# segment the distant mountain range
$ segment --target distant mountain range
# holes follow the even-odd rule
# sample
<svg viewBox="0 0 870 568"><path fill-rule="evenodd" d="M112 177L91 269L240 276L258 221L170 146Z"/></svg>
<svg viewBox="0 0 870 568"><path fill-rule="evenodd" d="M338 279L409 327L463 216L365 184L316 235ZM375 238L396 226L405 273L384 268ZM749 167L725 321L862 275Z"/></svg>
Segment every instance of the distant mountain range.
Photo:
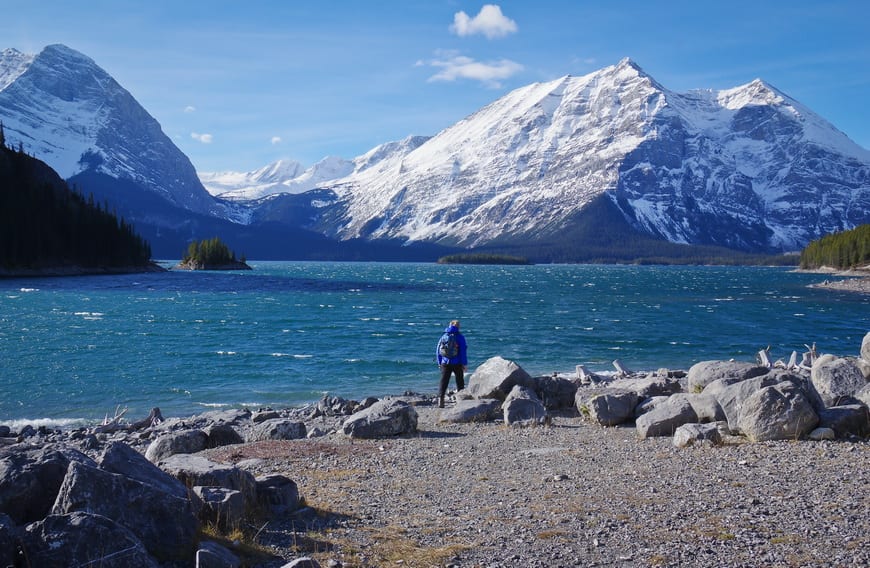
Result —
<svg viewBox="0 0 870 568"><path fill-rule="evenodd" d="M50 164L84 191L94 191L121 210L151 242L158 256L164 249L216 234L249 258L429 258L445 252L468 249L519 252L541 261L568 261L668 254L676 243L722 247L752 253L774 253L799 249L818 236L870 222L870 154L812 111L759 79L731 90L675 93L665 89L630 59L581 77L566 77L517 89L432 137L413 137L382 145L352 160L332 156L308 168L294 161L280 161L250 173L198 173L132 96L88 58L57 44L34 56L7 49L0 56L0 114L9 140Z"/></svg>

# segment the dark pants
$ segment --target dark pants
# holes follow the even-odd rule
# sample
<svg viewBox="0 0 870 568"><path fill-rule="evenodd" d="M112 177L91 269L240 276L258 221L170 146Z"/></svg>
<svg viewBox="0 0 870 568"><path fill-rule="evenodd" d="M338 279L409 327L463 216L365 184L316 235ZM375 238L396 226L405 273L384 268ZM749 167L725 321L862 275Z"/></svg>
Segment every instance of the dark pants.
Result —
<svg viewBox="0 0 870 568"><path fill-rule="evenodd" d="M439 396L443 397L447 390L451 374L455 374L457 389L458 391L464 389L464 370L462 364L448 364L440 366L441 374Z"/></svg>

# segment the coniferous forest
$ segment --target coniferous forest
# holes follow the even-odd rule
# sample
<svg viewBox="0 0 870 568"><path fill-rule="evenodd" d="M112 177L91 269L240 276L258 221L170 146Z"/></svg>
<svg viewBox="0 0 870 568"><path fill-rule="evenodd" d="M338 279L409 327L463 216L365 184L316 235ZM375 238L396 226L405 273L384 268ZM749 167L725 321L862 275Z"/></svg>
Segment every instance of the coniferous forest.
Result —
<svg viewBox="0 0 870 568"><path fill-rule="evenodd" d="M841 269L855 268L870 265L870 224L864 224L853 229L828 235L809 243L801 253L800 262L800 267L804 269L820 268L824 266Z"/></svg>
<svg viewBox="0 0 870 568"><path fill-rule="evenodd" d="M17 149L7 147L0 124L0 273L13 274L23 271L41 271L47 273L73 271L89 272L136 269L150 267L151 247L133 230L132 226L97 204L73 191L49 166Z"/></svg>

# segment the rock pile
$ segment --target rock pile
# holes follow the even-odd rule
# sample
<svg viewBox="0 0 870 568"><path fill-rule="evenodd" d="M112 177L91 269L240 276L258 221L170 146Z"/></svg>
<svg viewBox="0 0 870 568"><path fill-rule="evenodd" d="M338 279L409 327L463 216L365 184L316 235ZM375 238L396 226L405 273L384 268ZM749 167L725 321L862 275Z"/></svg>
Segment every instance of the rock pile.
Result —
<svg viewBox="0 0 870 568"><path fill-rule="evenodd" d="M25 427L19 433L0 427L0 566L100 565L105 566L240 566L238 553L204 536L204 525L228 532L255 518L312 519L294 480L279 474L257 476L256 460L242 460L232 466L210 460L208 450L237 444L336 436L344 438L381 438L416 434L419 407L433 406L436 397L409 393L400 396L356 402L328 395L315 405L301 408L215 411L188 418L163 420L156 408L147 419L124 426L117 415L109 424L67 432ZM731 361L704 361L684 372L661 370L651 373L632 373L620 364L616 375L606 378L579 368L577 375L532 377L515 362L494 356L471 374L469 389L452 394L455 403L440 411L440 422L501 421L514 428L543 426L567 412L603 426L634 424L638 437L673 436L673 445L718 444L728 436L741 436L748 440L863 438L870 436L870 333L866 334L858 357L811 356L810 365L785 366ZM311 559L297 558L290 565L316 566Z"/></svg>

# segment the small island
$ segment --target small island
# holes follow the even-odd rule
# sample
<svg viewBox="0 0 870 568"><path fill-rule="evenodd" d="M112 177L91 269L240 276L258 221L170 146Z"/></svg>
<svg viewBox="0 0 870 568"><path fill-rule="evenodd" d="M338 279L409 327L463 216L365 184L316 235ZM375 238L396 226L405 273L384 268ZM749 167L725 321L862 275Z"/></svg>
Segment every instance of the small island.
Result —
<svg viewBox="0 0 870 568"><path fill-rule="evenodd" d="M438 264L477 264L500 265L528 265L532 263L525 257L499 254L472 253L467 253L463 254L455 254L442 257L437 260Z"/></svg>
<svg viewBox="0 0 870 568"><path fill-rule="evenodd" d="M252 270L243 257L237 261L235 253L217 237L205 240L191 242L181 262L174 269L193 270Z"/></svg>

